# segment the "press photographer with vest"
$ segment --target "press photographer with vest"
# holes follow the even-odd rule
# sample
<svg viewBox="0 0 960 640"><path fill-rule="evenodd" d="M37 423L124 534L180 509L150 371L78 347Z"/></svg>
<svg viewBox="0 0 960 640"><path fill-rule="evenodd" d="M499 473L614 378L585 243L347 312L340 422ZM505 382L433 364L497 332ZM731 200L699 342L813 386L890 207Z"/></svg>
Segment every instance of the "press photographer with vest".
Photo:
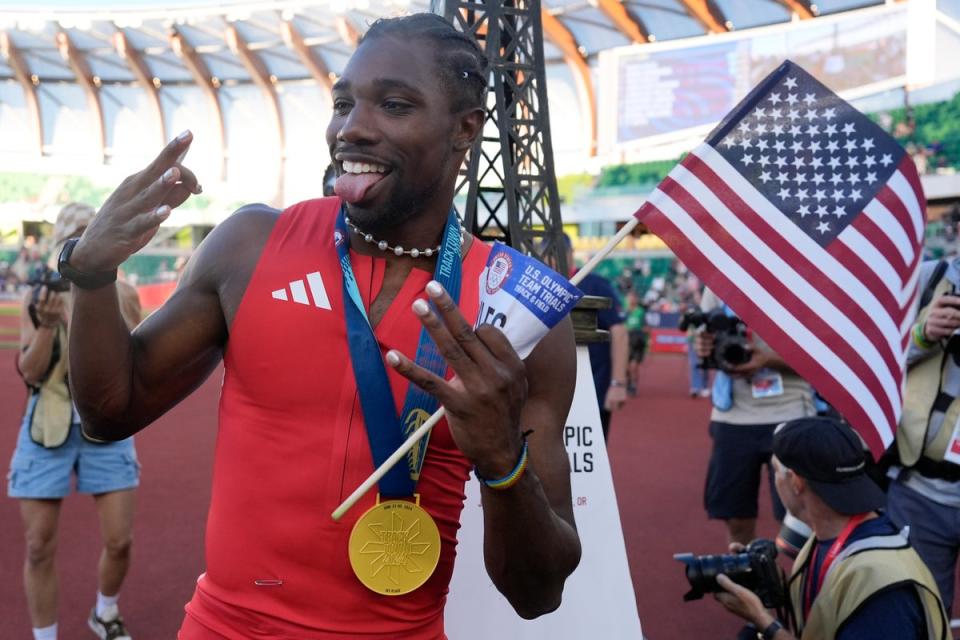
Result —
<svg viewBox="0 0 960 640"><path fill-rule="evenodd" d="M954 598L954 584L960 540L960 403L960 336L955 335L960 327L960 297L955 293L960 280L960 259L949 261L927 261L921 267L918 302L919 309L907 355L907 373L903 413L896 437L896 453L901 466L889 489L888 502L890 518L900 526L909 525L911 541L934 575L949 612Z"/></svg>
<svg viewBox="0 0 960 640"><path fill-rule="evenodd" d="M861 440L849 426L834 418L816 417L789 421L777 429L773 442L776 489L786 507L813 530L813 535L799 552L788 582L790 621L777 621L753 592L721 575L716 581L727 591L715 596L728 610L754 624L763 640L798 638L805 640L943 640L949 637L949 623L932 576L905 536L881 510L885 501L884 493L866 474L866 461Z"/></svg>
<svg viewBox="0 0 960 640"><path fill-rule="evenodd" d="M19 500L26 544L23 578L34 640L57 640L58 583L55 563L58 523L63 499L71 492L71 481L75 475L77 492L94 496L103 543L98 565L96 602L86 623L103 640L121 640L130 638L118 608L119 592L129 567L135 490L139 483L139 468L132 437L111 443L93 442L83 436L68 384L68 336L72 325L67 321L74 296L67 281L49 268L33 274L21 308L20 351L16 365L27 388L27 404L8 476L8 495ZM72 202L60 210L53 229L53 256L71 239L78 237L94 218L95 211L87 205ZM140 304L136 290L127 283L117 282L119 313L124 326L132 330L140 321ZM78 637L73 629L62 635Z"/></svg>

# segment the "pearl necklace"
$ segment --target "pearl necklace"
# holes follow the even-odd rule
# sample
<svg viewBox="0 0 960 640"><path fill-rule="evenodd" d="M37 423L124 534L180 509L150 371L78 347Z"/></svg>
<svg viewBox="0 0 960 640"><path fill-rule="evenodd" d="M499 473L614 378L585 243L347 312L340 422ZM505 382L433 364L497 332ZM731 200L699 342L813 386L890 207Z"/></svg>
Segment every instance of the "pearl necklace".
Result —
<svg viewBox="0 0 960 640"><path fill-rule="evenodd" d="M401 245L391 246L384 240L377 240L369 233L363 231L346 215L345 220L350 229L362 238L365 242L376 245L378 249L384 252L392 252L397 256L408 255L413 258L423 257L431 257L435 254L439 254L442 245L440 243L435 247L430 247L423 249L404 249ZM461 222L459 227L462 243L465 230Z"/></svg>

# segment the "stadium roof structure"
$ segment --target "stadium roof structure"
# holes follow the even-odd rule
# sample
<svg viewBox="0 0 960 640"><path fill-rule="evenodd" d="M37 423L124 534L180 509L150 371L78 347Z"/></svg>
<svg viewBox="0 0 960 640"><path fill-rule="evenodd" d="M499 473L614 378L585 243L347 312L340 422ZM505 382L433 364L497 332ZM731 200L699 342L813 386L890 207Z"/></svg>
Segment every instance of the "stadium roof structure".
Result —
<svg viewBox="0 0 960 640"><path fill-rule="evenodd" d="M378 17L442 8L441 0L384 0L274 1L219 3L194 2L180 5L143 0L122 6L89 0L84 9L50 0L45 8L0 4L0 85L17 83L23 94L18 109L25 116L20 151L43 157L64 145L55 139L65 127L44 112L64 105L64 94L72 91L72 109L90 111L93 130L87 133L104 164L109 164L123 142L112 119L123 117L124 107L136 104L139 124L127 126L128 136L139 144L160 145L175 134L173 113L183 100L177 90L188 88L205 98L223 177L231 156L230 129L236 119L227 115L230 89L243 88L262 94L264 104L257 118L242 120L245 126L271 120L275 137L271 144L287 150L289 125L281 94L284 87L308 86L320 103L329 104L329 90L368 25ZM563 69L563 81L572 82L579 100L579 114L589 132L588 154L596 150L596 102L592 63L601 50L628 44L668 40L811 18L819 15L884 3L876 0L740 0L543 0L544 53L548 70ZM0 111L12 94L0 91ZM276 196L282 196L283 168Z"/></svg>

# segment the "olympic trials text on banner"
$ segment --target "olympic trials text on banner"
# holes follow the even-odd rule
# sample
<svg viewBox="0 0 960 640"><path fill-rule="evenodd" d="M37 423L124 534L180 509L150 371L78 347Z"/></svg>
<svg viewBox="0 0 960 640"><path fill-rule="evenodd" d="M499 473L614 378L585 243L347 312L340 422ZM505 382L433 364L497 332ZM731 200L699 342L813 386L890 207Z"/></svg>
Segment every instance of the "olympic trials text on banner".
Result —
<svg viewBox="0 0 960 640"><path fill-rule="evenodd" d="M501 243L496 243L488 258L487 265L480 276L480 302L476 325L489 324L498 328L505 334L520 357L525 359L537 344L572 308L583 294L563 277L534 258L524 255Z"/></svg>
<svg viewBox="0 0 960 640"><path fill-rule="evenodd" d="M572 499L582 552L580 564L565 584L562 604L556 611L534 620L521 619L492 583L486 571L483 556L483 515L479 483L470 478L465 489L466 496L458 536L457 556L445 611L446 629L449 640L565 640L569 639L640 640L643 636L625 546L614 487L602 429L587 348L580 345L577 350L577 385L563 435L570 463Z"/></svg>
<svg viewBox="0 0 960 640"><path fill-rule="evenodd" d="M700 145L688 154L651 194L634 216L664 241L688 267L852 424L877 458L891 442L901 414L906 351L913 321L925 220L925 201L916 169L909 155L891 136L795 64L787 61L761 82Z"/></svg>

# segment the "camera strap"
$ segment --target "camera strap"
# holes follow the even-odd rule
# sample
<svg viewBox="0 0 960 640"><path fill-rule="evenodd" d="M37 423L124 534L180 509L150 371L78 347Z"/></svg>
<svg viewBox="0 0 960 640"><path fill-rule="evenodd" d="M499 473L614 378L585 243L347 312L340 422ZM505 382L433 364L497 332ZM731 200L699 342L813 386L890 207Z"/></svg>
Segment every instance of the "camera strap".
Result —
<svg viewBox="0 0 960 640"><path fill-rule="evenodd" d="M851 517L839 535L830 547L817 572L815 581L812 575L807 578L804 596L804 619L808 616L814 600L821 588L831 566L845 545L848 539L858 525L864 521L868 514L862 513ZM811 574L814 568L811 564ZM816 585L814 590L814 581Z"/></svg>

